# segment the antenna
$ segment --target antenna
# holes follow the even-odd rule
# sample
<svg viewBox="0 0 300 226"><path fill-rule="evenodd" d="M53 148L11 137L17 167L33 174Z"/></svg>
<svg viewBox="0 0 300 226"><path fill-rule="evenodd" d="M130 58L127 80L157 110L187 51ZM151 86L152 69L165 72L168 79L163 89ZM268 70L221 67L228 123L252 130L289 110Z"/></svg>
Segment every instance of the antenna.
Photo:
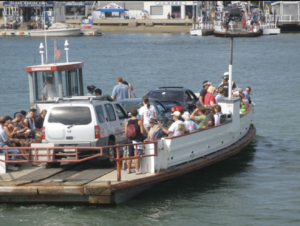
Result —
<svg viewBox="0 0 300 226"><path fill-rule="evenodd" d="M46 58L46 64L48 64L48 60L47 49L47 43L46 28L46 2L44 2L44 26L45 40L45 44Z"/></svg>

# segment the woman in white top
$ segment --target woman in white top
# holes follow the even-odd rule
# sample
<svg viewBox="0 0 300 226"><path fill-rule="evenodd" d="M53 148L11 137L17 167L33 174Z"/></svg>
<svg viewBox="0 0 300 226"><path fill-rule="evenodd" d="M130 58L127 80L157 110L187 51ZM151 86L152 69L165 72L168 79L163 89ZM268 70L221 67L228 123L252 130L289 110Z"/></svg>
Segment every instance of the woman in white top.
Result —
<svg viewBox="0 0 300 226"><path fill-rule="evenodd" d="M139 109L139 114L143 123L144 127L148 132L151 128L149 122L150 118L157 118L157 114L154 106L150 105L148 97L143 97L142 101L143 101L144 106Z"/></svg>
<svg viewBox="0 0 300 226"><path fill-rule="evenodd" d="M214 119L215 121L215 126L221 125L220 124L220 118L222 114L221 107L220 105L215 105L214 109L215 109Z"/></svg>

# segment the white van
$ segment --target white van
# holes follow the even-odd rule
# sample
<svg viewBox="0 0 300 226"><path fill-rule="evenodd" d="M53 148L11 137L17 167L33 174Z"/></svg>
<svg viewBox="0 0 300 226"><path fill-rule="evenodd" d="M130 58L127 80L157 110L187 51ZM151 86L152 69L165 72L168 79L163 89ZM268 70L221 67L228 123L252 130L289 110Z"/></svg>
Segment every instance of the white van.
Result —
<svg viewBox="0 0 300 226"><path fill-rule="evenodd" d="M128 141L127 137L125 134L125 126L128 116L117 101L111 102L113 101L102 100L106 98L90 97L78 97L77 99L71 98L64 98L58 103L53 105L49 108L44 121L43 128L42 143L53 143L55 147L73 146L96 147L127 143ZM106 150L105 149L105 154L116 157L115 149L111 148ZM112 159L105 158L105 163L111 166L115 163ZM87 149L80 152L81 155L87 155L92 153L92 151ZM65 153L76 152L72 149L62 149L59 152ZM51 166L58 166L60 163L52 163Z"/></svg>

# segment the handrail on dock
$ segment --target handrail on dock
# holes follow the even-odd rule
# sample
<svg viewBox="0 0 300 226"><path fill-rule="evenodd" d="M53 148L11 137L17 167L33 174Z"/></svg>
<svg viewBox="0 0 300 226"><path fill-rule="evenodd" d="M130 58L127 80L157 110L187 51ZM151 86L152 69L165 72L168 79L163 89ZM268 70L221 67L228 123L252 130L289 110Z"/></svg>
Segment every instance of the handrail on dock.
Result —
<svg viewBox="0 0 300 226"><path fill-rule="evenodd" d="M126 160L157 156L158 154L157 148L158 150L157 140L153 141L142 142L134 144L131 143L127 144L121 144L99 147L76 147L72 146L54 147L10 147L0 148L0 150L6 150L5 156L6 156L5 160L0 159L0 162L9 163L32 163L30 162L39 163L58 163L67 162L72 163L70 162L77 163L82 162L93 159L99 157L105 157L116 161L117 171L117 180L121 182L121 163ZM129 157L120 157L120 148L125 147L140 145L144 145L147 144L154 144L154 154L144 155L138 156L136 151L135 156ZM95 150L95 151L99 150L99 153L94 154L87 156L89 157L80 158L78 151L83 149L86 150ZM103 153L103 149L114 148L116 149L116 158L110 156ZM29 152L26 154L12 154L8 153L8 150L13 150L24 150ZM75 149L75 153L59 153L54 150L60 150L62 149ZM13 156L18 156L23 157L28 159L21 160L12 160L9 158ZM75 159L58 159L61 157L75 157ZM46 157L46 160L39 160L39 157ZM47 153L39 153L38 150L40 150Z"/></svg>

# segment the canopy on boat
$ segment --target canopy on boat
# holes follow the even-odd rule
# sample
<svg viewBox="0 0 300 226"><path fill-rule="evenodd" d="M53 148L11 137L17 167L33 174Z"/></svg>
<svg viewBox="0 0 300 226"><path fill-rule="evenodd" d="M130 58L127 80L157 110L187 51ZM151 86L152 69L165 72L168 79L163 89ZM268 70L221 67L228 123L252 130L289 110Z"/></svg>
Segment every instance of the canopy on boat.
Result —
<svg viewBox="0 0 300 226"><path fill-rule="evenodd" d="M95 11L108 12L119 12L130 11L128 9L122 8L113 8L109 9L105 8L100 8L102 9L98 9Z"/></svg>

